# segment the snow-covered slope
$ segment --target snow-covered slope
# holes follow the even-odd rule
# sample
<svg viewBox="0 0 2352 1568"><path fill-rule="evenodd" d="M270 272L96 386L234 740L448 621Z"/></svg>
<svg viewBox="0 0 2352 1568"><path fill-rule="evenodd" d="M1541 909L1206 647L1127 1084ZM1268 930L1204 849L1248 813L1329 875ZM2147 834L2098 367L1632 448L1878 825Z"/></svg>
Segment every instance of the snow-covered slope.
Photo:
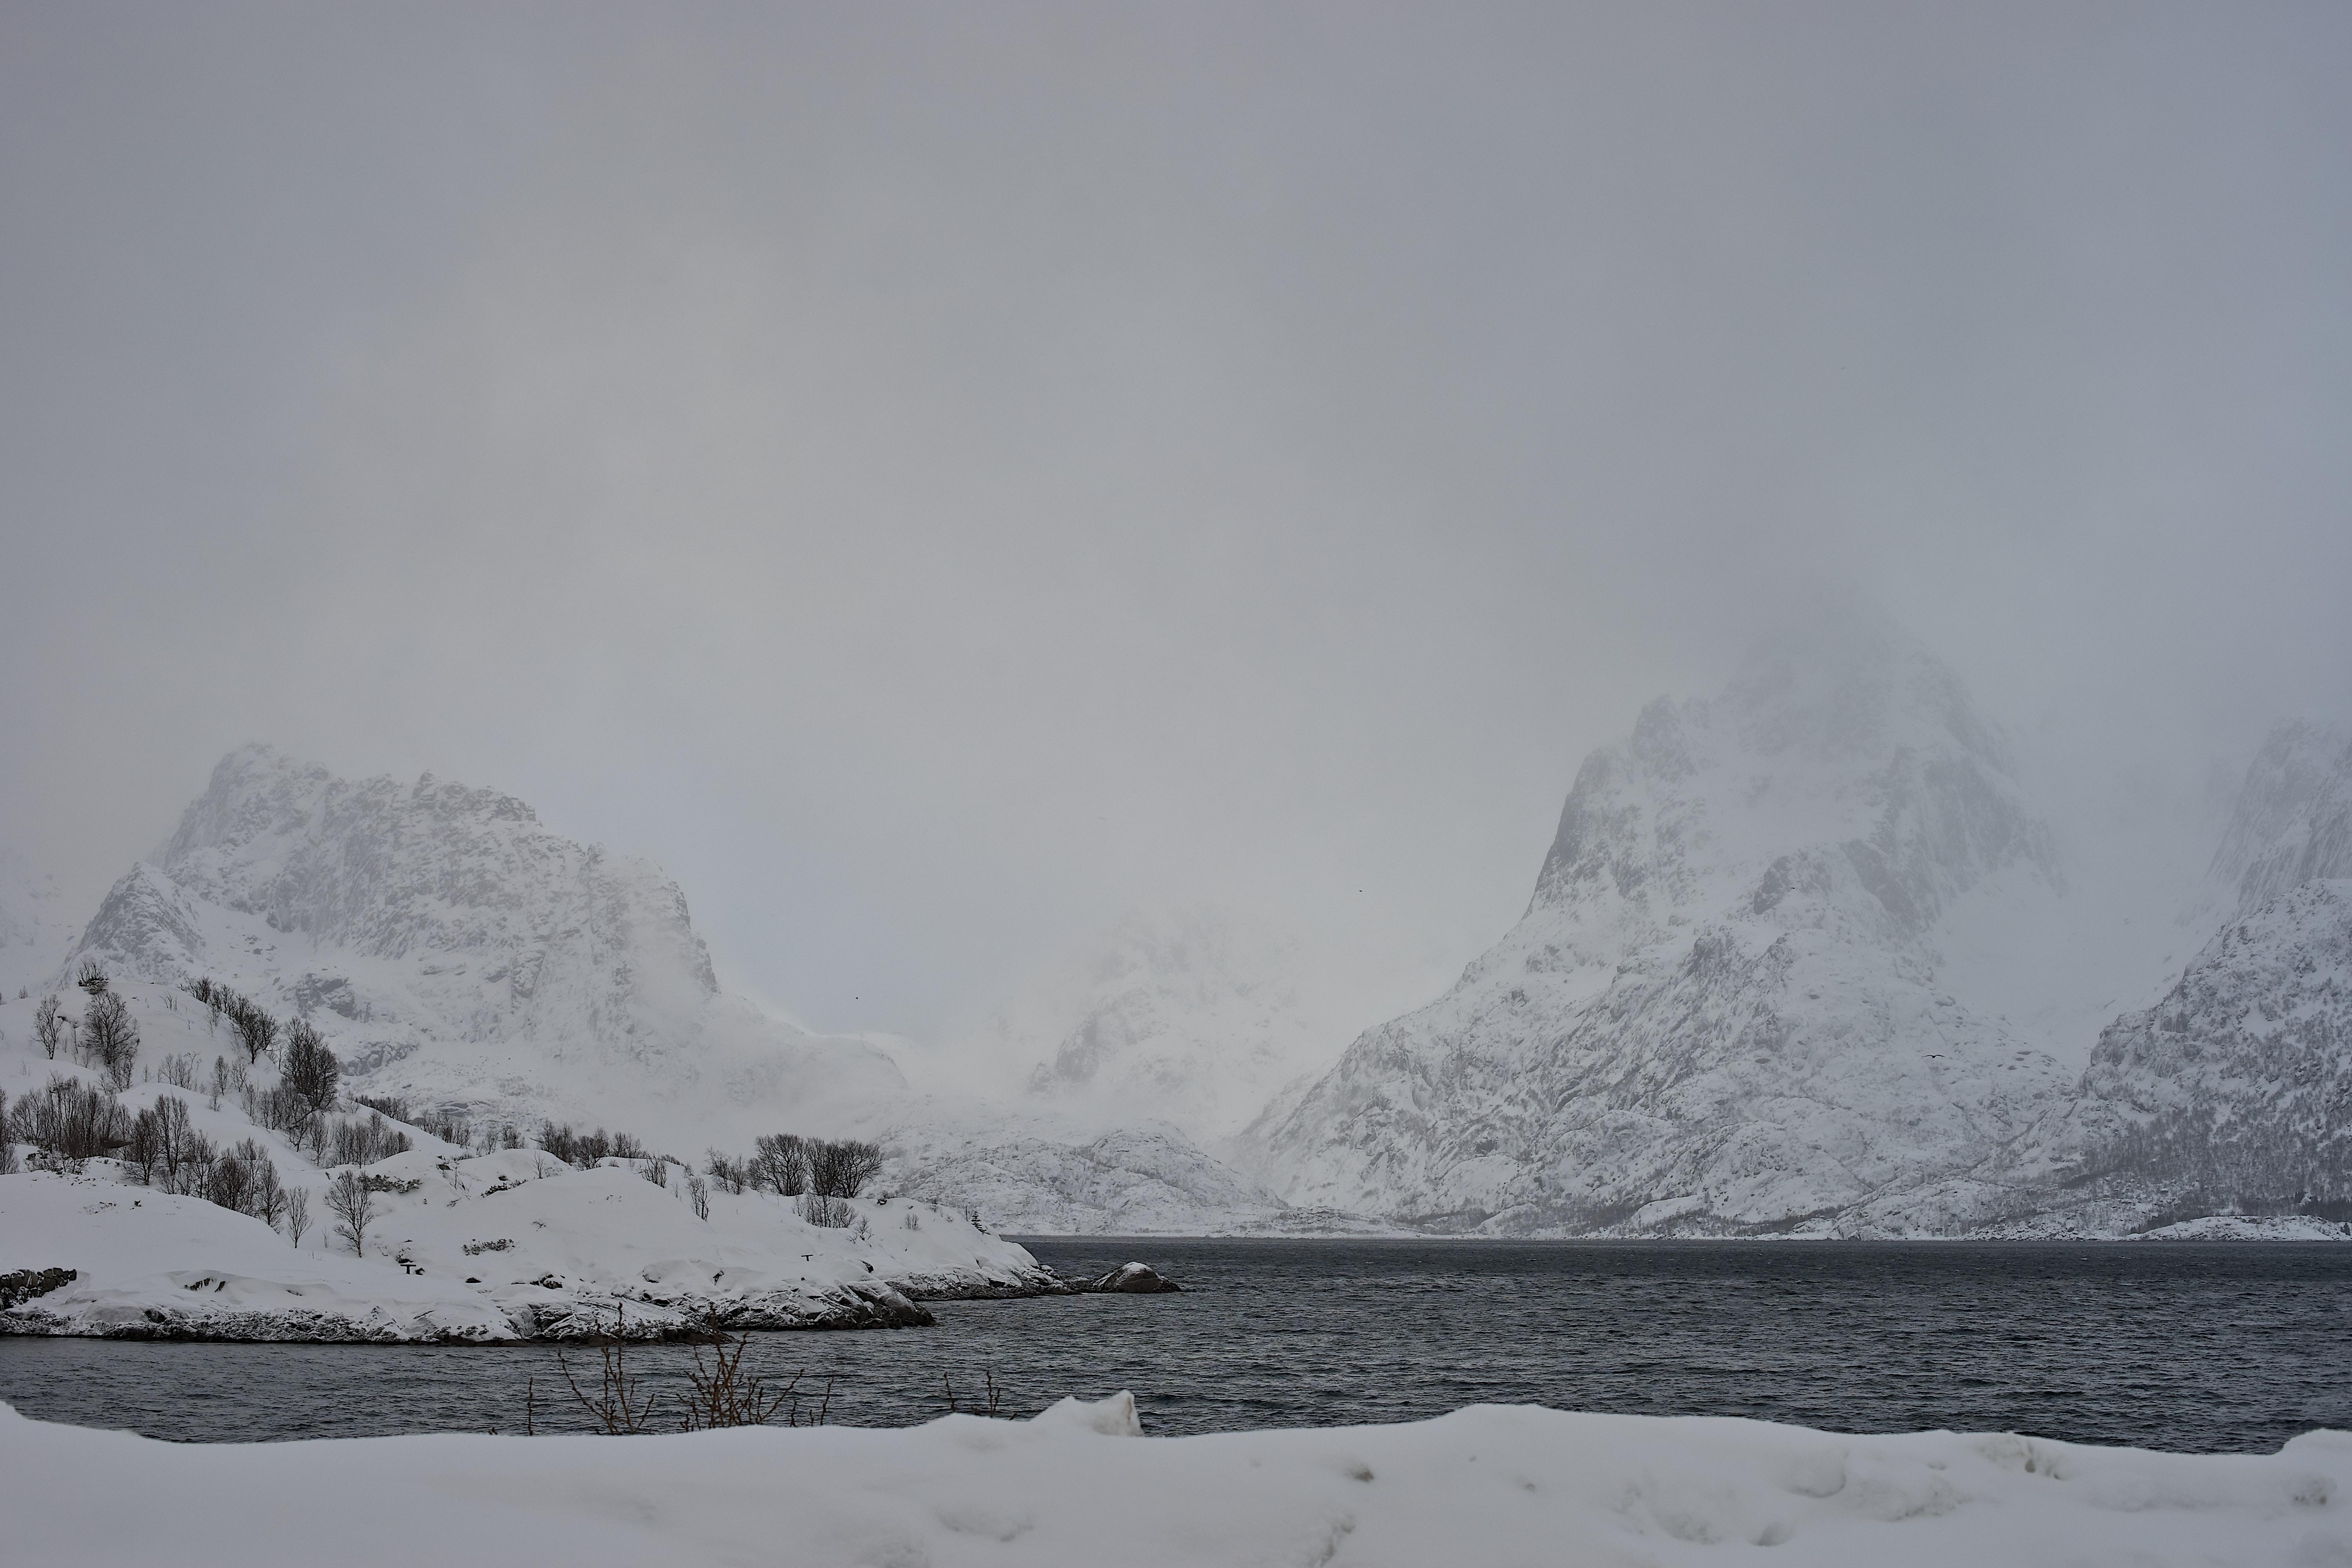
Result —
<svg viewBox="0 0 2352 1568"><path fill-rule="evenodd" d="M1134 1401L1124 1393L1091 1405L1066 1399L1024 1423L954 1415L914 1429L766 1428L636 1438L446 1435L246 1445L164 1443L125 1433L34 1423L0 1405L0 1500L15 1552L29 1562L410 1564L425 1550L467 1561L601 1564L784 1563L1162 1568L1238 1563L1692 1565L1733 1561L1924 1568L2323 1564L2351 1561L2352 1436L2323 1430L2294 1438L2275 1455L2172 1455L1989 1434L1852 1436L1742 1420L1575 1414L1528 1406L1476 1405L1428 1422L1144 1439Z"/></svg>
<svg viewBox="0 0 2352 1568"><path fill-rule="evenodd" d="M1524 920L1439 1002L1364 1035L1303 1100L1252 1127L1245 1166L1286 1198L1488 1231L1875 1232L1965 1225L1989 1203L1972 1174L2072 1087L2060 1063L1938 983L1945 915L1994 878L2036 900L2063 886L2049 830L2020 794L2002 735L1975 710L1952 672L1887 622L1860 615L1823 619L1763 647L1717 699L1650 705L1626 742L1594 753L1580 768Z"/></svg>

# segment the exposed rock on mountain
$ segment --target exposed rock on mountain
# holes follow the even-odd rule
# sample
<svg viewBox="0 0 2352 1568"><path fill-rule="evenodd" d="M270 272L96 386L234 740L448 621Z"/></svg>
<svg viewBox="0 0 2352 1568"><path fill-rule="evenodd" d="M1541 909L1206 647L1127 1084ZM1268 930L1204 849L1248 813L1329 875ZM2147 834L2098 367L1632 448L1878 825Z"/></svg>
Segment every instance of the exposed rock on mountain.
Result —
<svg viewBox="0 0 2352 1568"><path fill-rule="evenodd" d="M2072 1086L2057 1063L1937 985L1934 935L1945 908L1994 872L2051 887L2060 880L2049 831L2019 795L2006 745L1945 667L1884 620L1828 620L1764 648L1715 700L1653 703L1625 743L1593 753L1580 770L1526 916L1436 1004L1366 1034L1295 1108L1263 1118L1245 1136L1245 1166L1286 1198L1487 1232L1862 1232L1954 1227L1997 1205L1974 1174Z"/></svg>

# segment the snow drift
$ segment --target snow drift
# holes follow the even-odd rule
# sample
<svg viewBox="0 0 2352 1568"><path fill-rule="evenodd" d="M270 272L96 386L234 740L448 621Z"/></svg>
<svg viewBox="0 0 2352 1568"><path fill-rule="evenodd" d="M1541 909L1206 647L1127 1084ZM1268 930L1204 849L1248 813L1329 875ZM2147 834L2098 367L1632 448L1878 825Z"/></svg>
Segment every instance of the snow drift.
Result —
<svg viewBox="0 0 2352 1568"><path fill-rule="evenodd" d="M0 1405L0 1499L14 1550L28 1561L410 1564L422 1553L467 1561L634 1564L766 1563L1178 1566L1254 1563L1693 1565L1743 1558L1760 1547L1788 1564L2232 1564L2236 1568L2352 1562L2352 1435L2315 1431L2267 1456L2184 1456L2086 1447L2007 1435L1845 1436L1743 1420L1574 1415L1536 1407L1474 1406L1432 1421L1393 1426L1148 1439L1124 1394L1091 1405L1067 1399L1027 1423L954 1415L910 1430L746 1429L642 1438L428 1436L254 1446L165 1444L125 1434L34 1423Z"/></svg>

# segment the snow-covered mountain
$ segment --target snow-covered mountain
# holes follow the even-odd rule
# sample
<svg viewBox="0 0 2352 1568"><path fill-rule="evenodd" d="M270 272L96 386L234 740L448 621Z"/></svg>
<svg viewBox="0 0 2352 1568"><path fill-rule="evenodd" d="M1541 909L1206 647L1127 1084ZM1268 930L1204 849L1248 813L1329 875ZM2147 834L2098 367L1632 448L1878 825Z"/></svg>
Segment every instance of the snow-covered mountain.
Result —
<svg viewBox="0 0 2352 1568"><path fill-rule="evenodd" d="M2006 742L1940 662L1883 618L1828 616L1764 647L1716 699L1651 704L1625 742L1593 753L1579 772L1524 919L1437 1003L1365 1034L1296 1107L1276 1110L1245 1134L1245 1166L1285 1197L1467 1230L1748 1232L1898 1230L1959 1224L1990 1199L1972 1175L2073 1086L2061 1063L1939 982L1941 922L1957 903L1993 879L2037 901L2063 889L2049 828L2021 795Z"/></svg>
<svg viewBox="0 0 2352 1568"><path fill-rule="evenodd" d="M574 842L545 828L529 805L506 795L436 779L350 781L256 744L228 754L155 860L138 864L111 889L72 955L163 986L204 973L319 1026L343 1062L350 1087L472 1120L534 1128L544 1119L614 1125L690 1159L710 1145L740 1150L769 1131L878 1137L894 1155L889 1182L958 1204L980 1204L1000 1227L1194 1230L1283 1207L1164 1126L1106 1139L1105 1129L1040 1110L1024 1115L911 1090L887 1055L860 1039L809 1034L720 989L679 888L650 862Z"/></svg>

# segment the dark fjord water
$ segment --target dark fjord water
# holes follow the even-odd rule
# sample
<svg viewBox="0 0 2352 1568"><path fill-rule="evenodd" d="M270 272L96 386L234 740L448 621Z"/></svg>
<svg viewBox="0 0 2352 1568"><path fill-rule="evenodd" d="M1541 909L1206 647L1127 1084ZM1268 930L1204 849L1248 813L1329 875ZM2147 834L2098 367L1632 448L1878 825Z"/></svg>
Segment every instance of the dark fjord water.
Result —
<svg viewBox="0 0 2352 1568"><path fill-rule="evenodd" d="M834 1386L832 1420L869 1425L911 1424L945 1412L944 1374L966 1407L992 1368L1007 1414L1028 1414L1061 1396L1133 1389L1152 1433L1406 1420L1482 1401L1655 1415L1744 1415L1843 1430L1989 1429L2189 1451L2268 1450L2313 1426L2352 1427L2352 1247L2313 1245L1634 1244L1055 1238L1029 1243L1041 1260L1072 1277L1141 1258L1184 1283L1184 1295L935 1304L940 1326L920 1331L758 1335L745 1364ZM522 1426L528 1380L536 1379L540 1429L580 1429L548 1349L171 1344L0 1338L0 1395L26 1415L188 1440L244 1440ZM652 1387L678 1388L686 1351L651 1346L629 1353Z"/></svg>

